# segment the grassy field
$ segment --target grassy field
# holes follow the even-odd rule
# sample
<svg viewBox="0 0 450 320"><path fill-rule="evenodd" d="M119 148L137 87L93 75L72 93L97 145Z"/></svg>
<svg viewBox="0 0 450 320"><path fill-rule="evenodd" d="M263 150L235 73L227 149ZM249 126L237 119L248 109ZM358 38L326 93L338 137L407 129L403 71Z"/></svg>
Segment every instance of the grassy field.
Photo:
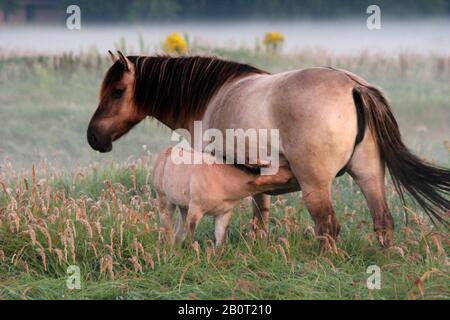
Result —
<svg viewBox="0 0 450 320"><path fill-rule="evenodd" d="M94 153L87 145L85 131L90 117L96 107L99 84L109 63L105 56L90 52L80 56L0 57L0 275L0 299L142 299L147 298L230 299L450 299L449 251L450 239L447 229L433 227L413 203L408 206L409 225L405 225L404 212L397 196L390 185L388 191L390 206L397 225L394 248L380 249L372 232L371 219L361 193L347 175L336 180L334 191L335 206L343 228L335 253L319 254L317 241L311 232L312 222L298 193L273 198L269 239L261 240L252 232L250 203L247 199L236 209L227 244L221 251L212 246L213 234L212 219L206 218L201 223L192 248L169 247L162 239L163 233L158 221L155 195L151 186L152 162L157 151L170 143L170 131L152 121L146 121L115 145L114 152L106 156ZM334 57L324 52L311 50L289 55L266 54L252 49L194 48L196 53L207 53L250 63L273 72L312 66L335 66L355 72L383 88L389 97L407 143L418 154L444 166L450 166L450 57L405 55L393 57L366 54ZM381 267L381 290L369 290L366 285L367 269L371 264ZM68 265L77 265L81 272L81 290L69 290L66 286Z"/></svg>

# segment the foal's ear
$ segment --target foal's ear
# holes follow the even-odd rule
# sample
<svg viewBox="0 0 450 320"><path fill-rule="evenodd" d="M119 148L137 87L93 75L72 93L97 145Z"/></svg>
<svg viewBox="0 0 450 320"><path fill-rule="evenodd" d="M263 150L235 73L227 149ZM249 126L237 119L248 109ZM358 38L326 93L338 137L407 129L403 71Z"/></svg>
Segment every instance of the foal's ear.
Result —
<svg viewBox="0 0 450 320"><path fill-rule="evenodd" d="M114 63L119 59L114 53L109 50L108 51L108 52L110 56L113 63Z"/></svg>
<svg viewBox="0 0 450 320"><path fill-rule="evenodd" d="M130 71L131 69L131 61L120 51L116 52L118 53L120 62L122 63L125 68L126 71Z"/></svg>

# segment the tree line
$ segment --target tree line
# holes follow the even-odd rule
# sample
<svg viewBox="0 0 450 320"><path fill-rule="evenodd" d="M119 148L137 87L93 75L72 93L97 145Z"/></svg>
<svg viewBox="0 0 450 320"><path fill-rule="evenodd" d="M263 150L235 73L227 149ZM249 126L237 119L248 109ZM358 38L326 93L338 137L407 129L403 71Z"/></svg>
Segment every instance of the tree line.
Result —
<svg viewBox="0 0 450 320"><path fill-rule="evenodd" d="M106 1L96 0L44 0L36 5L51 6L64 10L64 6L75 4L79 5L82 11L83 20L104 22L111 21L126 21L147 22L152 20L199 19L247 19L270 18L278 19L301 18L335 18L355 16L365 14L367 6L375 3L381 7L383 15L397 17L440 16L450 16L450 0L126 0L110 0ZM12 11L27 2L19 0L0 0L0 8L7 11Z"/></svg>

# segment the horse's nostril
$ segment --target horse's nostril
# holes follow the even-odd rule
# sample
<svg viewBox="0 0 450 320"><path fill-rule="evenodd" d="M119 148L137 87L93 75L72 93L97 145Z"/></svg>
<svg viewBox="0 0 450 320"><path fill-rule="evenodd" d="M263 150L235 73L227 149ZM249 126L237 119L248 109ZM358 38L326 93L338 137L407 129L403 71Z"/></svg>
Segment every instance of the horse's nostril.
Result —
<svg viewBox="0 0 450 320"><path fill-rule="evenodd" d="M99 139L97 135L94 130L89 129L87 133L87 139L89 144L92 148L96 149L97 146L99 142Z"/></svg>
<svg viewBox="0 0 450 320"><path fill-rule="evenodd" d="M107 152L111 151L112 147L112 142L110 137L96 131L97 130L88 129L87 135L87 139L90 146L95 150L104 153L102 152Z"/></svg>
<svg viewBox="0 0 450 320"><path fill-rule="evenodd" d="M91 134L90 136L91 142L95 144L97 142L97 138L95 134Z"/></svg>

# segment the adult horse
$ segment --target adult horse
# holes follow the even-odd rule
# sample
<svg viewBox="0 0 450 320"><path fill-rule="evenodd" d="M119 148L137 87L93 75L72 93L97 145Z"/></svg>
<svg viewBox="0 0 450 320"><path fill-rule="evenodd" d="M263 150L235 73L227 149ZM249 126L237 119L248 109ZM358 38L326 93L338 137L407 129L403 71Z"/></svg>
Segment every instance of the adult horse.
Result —
<svg viewBox="0 0 450 320"><path fill-rule="evenodd" d="M403 200L403 191L408 191L434 222L438 220L447 223L441 213L450 210L450 171L427 163L412 154L402 142L398 126L387 101L379 90L361 78L347 71L328 68L313 68L282 73L273 75L254 67L213 57L125 56L118 51L118 57L110 52L113 62L104 79L101 89L99 106L92 118L87 131L87 139L92 148L101 152L109 152L112 148L112 142L119 138L147 116L154 117L172 129L184 128L192 132L194 121L201 120L204 129L215 128L223 132L227 129L279 129L280 156L295 178L273 192L278 193L301 190L304 200L316 226L316 234L337 239L340 229L332 204L332 181L337 175L347 172L353 177L365 196L373 219L374 229L382 246L388 246L392 238L394 223L386 201L384 179L386 165L389 170L394 184ZM268 195L259 195L256 200L263 214L255 207L254 212L267 228Z"/></svg>

